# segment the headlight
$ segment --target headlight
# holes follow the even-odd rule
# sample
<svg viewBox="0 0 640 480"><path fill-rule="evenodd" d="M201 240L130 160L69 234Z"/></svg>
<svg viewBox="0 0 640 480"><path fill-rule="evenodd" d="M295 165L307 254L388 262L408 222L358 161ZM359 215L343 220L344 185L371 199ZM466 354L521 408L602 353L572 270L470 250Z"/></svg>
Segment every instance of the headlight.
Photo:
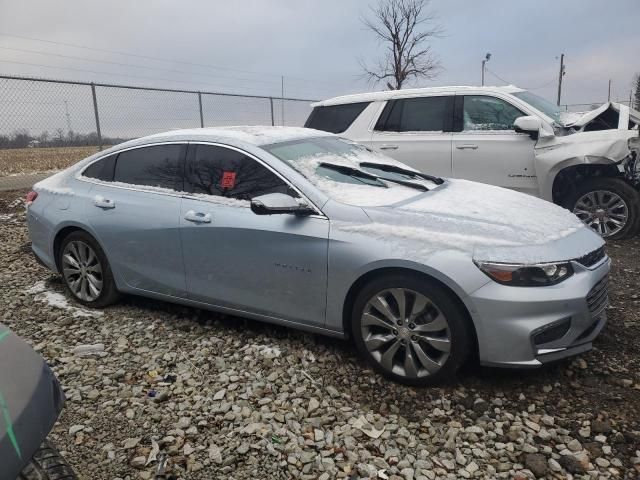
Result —
<svg viewBox="0 0 640 480"><path fill-rule="evenodd" d="M571 276L574 272L570 262L549 263L530 265L497 263L474 261L476 265L482 271L493 280L501 284L512 286L546 286L558 284Z"/></svg>

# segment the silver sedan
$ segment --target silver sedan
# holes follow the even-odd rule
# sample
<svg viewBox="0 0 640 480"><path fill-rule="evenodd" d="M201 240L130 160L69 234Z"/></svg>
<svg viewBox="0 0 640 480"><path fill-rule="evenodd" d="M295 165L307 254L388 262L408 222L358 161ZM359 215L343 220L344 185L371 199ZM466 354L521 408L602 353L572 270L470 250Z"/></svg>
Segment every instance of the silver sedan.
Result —
<svg viewBox="0 0 640 480"><path fill-rule="evenodd" d="M483 364L528 368L588 350L606 321L608 260L601 239L567 210L524 194L472 182L430 176L337 136L309 129L266 127L232 127L175 131L134 140L99 153L35 185L27 197L29 227L34 255L50 269L61 274L71 295L82 305L105 308L123 294L133 294L244 316L338 337L352 337L358 350L381 373L399 382L423 386L452 376L469 355L475 353Z"/></svg>

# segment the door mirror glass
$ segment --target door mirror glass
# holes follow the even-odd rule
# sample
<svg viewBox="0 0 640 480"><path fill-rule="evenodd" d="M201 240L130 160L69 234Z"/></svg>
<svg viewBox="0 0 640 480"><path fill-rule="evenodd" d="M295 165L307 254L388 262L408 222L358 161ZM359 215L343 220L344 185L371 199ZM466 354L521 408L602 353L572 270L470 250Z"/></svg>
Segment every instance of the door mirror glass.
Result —
<svg viewBox="0 0 640 480"><path fill-rule="evenodd" d="M300 199L297 199L288 195L280 193L271 193L255 197L251 201L251 208L253 212L259 215L284 214L288 214L307 215L315 212L307 203Z"/></svg>
<svg viewBox="0 0 640 480"><path fill-rule="evenodd" d="M516 119L514 123L515 131L521 133L527 133L533 137L531 138L537 138L539 134L542 124L541 120L535 116L521 116Z"/></svg>

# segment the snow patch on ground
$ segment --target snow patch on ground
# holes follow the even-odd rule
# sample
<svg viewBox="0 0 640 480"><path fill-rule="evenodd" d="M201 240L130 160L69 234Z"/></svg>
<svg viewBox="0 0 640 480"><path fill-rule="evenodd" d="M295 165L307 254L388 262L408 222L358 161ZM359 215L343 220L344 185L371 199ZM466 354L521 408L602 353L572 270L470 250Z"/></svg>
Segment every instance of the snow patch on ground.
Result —
<svg viewBox="0 0 640 480"><path fill-rule="evenodd" d="M8 213L10 214L6 214L0 213L0 222L9 222L14 218L14 214Z"/></svg>
<svg viewBox="0 0 640 480"><path fill-rule="evenodd" d="M103 315L103 312L90 310L77 307L70 304L65 296L59 293L49 289L44 281L39 281L24 292L33 295L36 300L45 303L54 308L68 311L73 317L99 317Z"/></svg>

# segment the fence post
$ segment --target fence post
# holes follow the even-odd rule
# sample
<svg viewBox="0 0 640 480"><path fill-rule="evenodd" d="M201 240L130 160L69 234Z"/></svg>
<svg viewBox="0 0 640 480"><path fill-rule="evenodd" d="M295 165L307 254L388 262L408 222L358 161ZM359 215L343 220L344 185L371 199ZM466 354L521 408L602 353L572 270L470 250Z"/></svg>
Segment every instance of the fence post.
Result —
<svg viewBox="0 0 640 480"><path fill-rule="evenodd" d="M99 150L102 150L102 141L100 125L98 109L95 85L92 81L91 86L91 90L92 94L94 111L96 125L97 137L98 135Z"/></svg>
<svg viewBox="0 0 640 480"><path fill-rule="evenodd" d="M201 128L204 128L203 109L202 102L202 97L201 92L198 92L199 111L200 117L200 122Z"/></svg>
<svg viewBox="0 0 640 480"><path fill-rule="evenodd" d="M275 126L274 115L273 98L271 97L269 97L270 103L271 121L271 125L274 126Z"/></svg>

